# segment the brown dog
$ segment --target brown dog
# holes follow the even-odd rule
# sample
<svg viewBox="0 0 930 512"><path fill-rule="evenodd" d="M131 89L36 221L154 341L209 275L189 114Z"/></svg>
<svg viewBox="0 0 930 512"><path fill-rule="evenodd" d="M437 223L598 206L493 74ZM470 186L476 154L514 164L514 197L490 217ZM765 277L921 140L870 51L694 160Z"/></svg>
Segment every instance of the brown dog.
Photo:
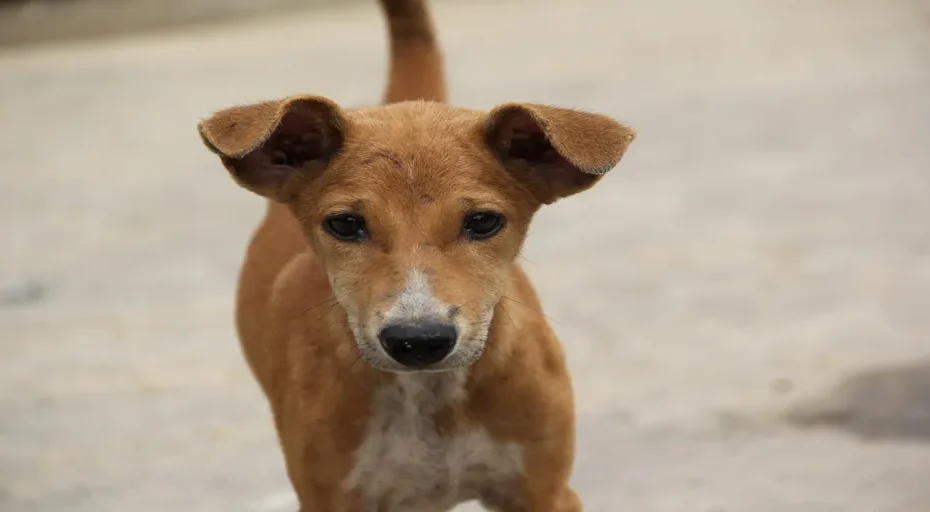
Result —
<svg viewBox="0 0 930 512"><path fill-rule="evenodd" d="M240 185L270 199L267 214L252 241L241 273L237 317L239 334L248 361L271 405L287 466L303 512L433 512L449 510L462 501L477 499L490 509L508 512L577 512L582 507L568 484L574 456L573 392L560 345L544 318L535 293L516 261L531 218L540 206L589 188L618 163L635 133L604 116L534 104L506 104L487 113L445 106L441 60L424 0L381 0L390 24L392 69L384 107L345 111L327 98L303 96L223 110L199 125L202 138Z"/></svg>

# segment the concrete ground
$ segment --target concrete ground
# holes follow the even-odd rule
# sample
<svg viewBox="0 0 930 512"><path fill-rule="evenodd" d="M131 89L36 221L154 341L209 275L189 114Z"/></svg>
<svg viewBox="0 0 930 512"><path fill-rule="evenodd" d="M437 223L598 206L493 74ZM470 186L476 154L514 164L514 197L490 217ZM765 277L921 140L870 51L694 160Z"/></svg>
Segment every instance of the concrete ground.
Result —
<svg viewBox="0 0 930 512"><path fill-rule="evenodd" d="M275 12L330 5L344 4L349 0L0 0L0 52L3 46L40 43L52 41L74 41L98 39L123 34L131 34L210 23L236 20Z"/></svg>
<svg viewBox="0 0 930 512"><path fill-rule="evenodd" d="M576 381L580 426L576 484L590 512L926 512L930 506L930 5L917 0L483 0L436 5L456 104L483 108L514 99L604 110L638 129L641 135L617 171L593 191L549 208L538 217L526 253L527 267L567 348ZM4 49L0 58L0 511L286 511L294 509L266 408L238 353L231 322L232 291L243 247L262 209L261 201L236 187L197 139L196 120L223 106L303 92L328 95L347 105L372 104L380 95L384 73L384 33L373 1L254 20L75 45Z"/></svg>

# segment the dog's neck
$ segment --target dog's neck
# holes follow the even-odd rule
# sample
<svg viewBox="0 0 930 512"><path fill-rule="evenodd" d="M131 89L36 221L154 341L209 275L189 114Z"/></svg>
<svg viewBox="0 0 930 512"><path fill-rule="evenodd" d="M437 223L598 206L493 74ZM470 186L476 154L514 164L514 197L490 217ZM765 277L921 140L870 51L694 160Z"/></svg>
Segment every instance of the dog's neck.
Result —
<svg viewBox="0 0 930 512"><path fill-rule="evenodd" d="M432 415L447 407L463 402L466 398L465 386L468 379L469 368L440 372L418 372L393 374L393 378L383 381L376 391L377 399L382 405L402 410L404 415Z"/></svg>

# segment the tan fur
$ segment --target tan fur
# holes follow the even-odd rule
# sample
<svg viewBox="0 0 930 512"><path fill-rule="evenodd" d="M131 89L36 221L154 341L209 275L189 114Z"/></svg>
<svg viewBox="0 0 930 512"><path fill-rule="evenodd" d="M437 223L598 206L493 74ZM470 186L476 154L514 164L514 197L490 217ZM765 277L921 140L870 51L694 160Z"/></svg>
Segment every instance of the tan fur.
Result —
<svg viewBox="0 0 930 512"><path fill-rule="evenodd" d="M574 413L571 387L560 344L547 324L533 288L515 261L534 213L541 206L590 187L620 160L634 132L601 115L534 104L507 104L487 113L446 106L439 52L423 0L382 0L391 31L392 68L385 106L345 111L324 97L304 96L223 110L200 124L201 137L240 185L269 199L268 212L251 241L240 278L236 322L246 357L271 406L289 474L304 512L431 512L448 509L461 500L480 499L490 508L506 512L578 512L582 507L568 485L574 454ZM446 317L460 333L455 351L428 372L403 372L378 347L377 332L403 299ZM346 211L364 217L370 236L362 242L344 242L329 236L322 227L327 216ZM494 211L507 219L502 232L486 240L463 240L462 219L477 211Z"/></svg>

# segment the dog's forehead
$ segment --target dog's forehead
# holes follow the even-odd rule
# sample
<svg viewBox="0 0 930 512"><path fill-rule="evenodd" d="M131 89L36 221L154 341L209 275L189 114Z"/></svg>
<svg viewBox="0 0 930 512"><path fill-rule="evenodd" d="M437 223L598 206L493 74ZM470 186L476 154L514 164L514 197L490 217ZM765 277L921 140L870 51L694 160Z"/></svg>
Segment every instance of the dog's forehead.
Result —
<svg viewBox="0 0 930 512"><path fill-rule="evenodd" d="M363 152L368 148L377 148L380 153L390 153L399 158L410 160L438 158L463 152L475 152L482 136L484 113L451 107L443 104L424 102L408 102L351 112L348 116L347 134L350 151Z"/></svg>
<svg viewBox="0 0 930 512"><path fill-rule="evenodd" d="M494 164L494 159L483 140L483 113L423 102L410 102L351 112L348 117L347 138L338 161L326 173L322 194L347 197L365 195L383 199L388 197L400 200L437 200L464 196L499 196L510 184L503 170Z"/></svg>
<svg viewBox="0 0 930 512"><path fill-rule="evenodd" d="M409 101L368 108L349 110L346 115L347 119L353 124L376 127L389 127L401 130L405 128L428 127L449 127L475 123L487 116L486 112L455 107L441 103L421 101Z"/></svg>

